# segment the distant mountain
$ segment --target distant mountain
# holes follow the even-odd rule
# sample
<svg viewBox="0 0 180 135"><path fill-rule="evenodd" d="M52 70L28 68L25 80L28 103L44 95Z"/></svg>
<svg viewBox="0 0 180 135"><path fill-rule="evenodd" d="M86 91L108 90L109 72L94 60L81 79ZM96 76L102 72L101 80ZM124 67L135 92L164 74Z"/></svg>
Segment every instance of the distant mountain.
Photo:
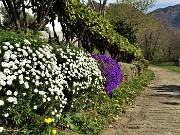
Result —
<svg viewBox="0 0 180 135"><path fill-rule="evenodd" d="M180 30L180 4L178 4L178 5L166 7L167 8L161 8L156 10L152 12L161 22L165 23L170 26L177 28L179 28Z"/></svg>

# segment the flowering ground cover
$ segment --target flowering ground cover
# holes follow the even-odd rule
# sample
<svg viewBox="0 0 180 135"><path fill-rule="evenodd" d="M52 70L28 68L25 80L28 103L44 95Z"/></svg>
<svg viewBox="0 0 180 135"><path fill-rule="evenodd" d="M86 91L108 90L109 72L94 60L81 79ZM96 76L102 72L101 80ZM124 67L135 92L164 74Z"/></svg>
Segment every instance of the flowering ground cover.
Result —
<svg viewBox="0 0 180 135"><path fill-rule="evenodd" d="M26 35L19 35L13 32L0 31L1 36L0 39L0 115L0 134L6 135L13 134L21 134L25 135L34 134L42 134L46 135L55 134L59 135L66 134L70 132L81 134L97 134L110 122L123 114L123 106L141 90L145 86L152 75L152 73L148 73L127 84L124 83L117 87L119 83L122 79L122 75L120 67L116 61L105 55L93 55L93 57L88 53L79 48L71 48L66 45L59 46L55 44L51 45L48 44L37 37L30 37Z"/></svg>
<svg viewBox="0 0 180 135"><path fill-rule="evenodd" d="M123 78L123 76L120 66L117 61L113 59L106 55L100 55L102 54L96 55L98 54L92 54L91 56L97 60L100 64L100 68L102 72L102 74L106 79L107 80L105 86L105 90L108 95L111 95L112 94L112 90L116 89L119 84L122 80Z"/></svg>
<svg viewBox="0 0 180 135"><path fill-rule="evenodd" d="M96 135L107 126L112 122L116 120L120 119L124 112L124 106L126 105L136 97L148 84L154 77L154 73L152 71L146 70L141 75L137 77L133 80L128 82L124 82L112 92L112 96L107 96L106 92L102 91L96 95L94 95L94 98L90 100L83 109L80 110L75 112L71 111L68 112L63 122L68 123L69 127L62 128L64 129L59 131L64 135L69 134L91 134ZM66 129L68 130L63 130Z"/></svg>
<svg viewBox="0 0 180 135"><path fill-rule="evenodd" d="M0 115L1 117L0 123L1 131L3 130L6 132L11 132L10 128L11 129L17 129L18 132L30 133L33 131L26 131L29 130L37 130L33 133L43 133L44 129L42 122L46 117L50 117L55 124L58 121L63 113L67 111L69 108L73 108L74 103L80 96L82 101L81 105L86 102L88 95L96 94L100 91L97 90L103 89L104 79L101 75L101 72L98 67L98 63L90 55L81 50L75 50L68 47L62 48L54 45L53 47L42 41L38 41L34 39L27 39L23 37L19 38L16 38L17 35L13 33L0 32L6 34L11 34L10 38L5 38L1 39L0 44L0 59L1 63L0 68L0 107L1 111Z"/></svg>

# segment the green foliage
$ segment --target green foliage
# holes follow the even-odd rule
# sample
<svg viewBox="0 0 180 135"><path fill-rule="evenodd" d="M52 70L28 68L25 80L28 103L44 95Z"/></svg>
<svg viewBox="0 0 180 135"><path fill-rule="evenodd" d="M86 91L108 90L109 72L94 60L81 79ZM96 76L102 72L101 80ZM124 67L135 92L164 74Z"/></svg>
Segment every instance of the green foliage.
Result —
<svg viewBox="0 0 180 135"><path fill-rule="evenodd" d="M157 0L117 0L118 2L122 2L122 3L130 5L138 9L139 10L143 11L147 11L148 9L153 7L156 1Z"/></svg>
<svg viewBox="0 0 180 135"><path fill-rule="evenodd" d="M137 43L136 39L135 30L133 30L133 29L130 25L125 22L119 21L115 22L111 22L111 23L115 28L114 27L115 31L116 31L121 35L128 39L131 44L136 44Z"/></svg>
<svg viewBox="0 0 180 135"><path fill-rule="evenodd" d="M13 25L9 17L7 12L3 6L1 6L0 9L0 13L3 18L1 21L2 21L1 27L6 26L8 28L13 28Z"/></svg>
<svg viewBox="0 0 180 135"><path fill-rule="evenodd" d="M31 45L35 47L42 46L43 43L48 43L41 40L43 39L40 39L39 36L40 34L39 33L35 34L30 30L28 28L26 33L19 33L19 31L8 31L0 29L0 35L1 33L0 39L0 43L5 42L9 42L13 44L15 44L19 42L24 42L24 39L28 39L27 40L35 42L36 43ZM18 33L20 34L17 34Z"/></svg>
<svg viewBox="0 0 180 135"><path fill-rule="evenodd" d="M154 16L150 14L146 14L143 12L132 6L127 4L117 3L112 3L111 5L110 3L106 11L106 15L105 18L107 19L113 24L117 22L123 22L129 25L134 31L134 32L138 32L140 35L146 28L152 29L158 25L158 24Z"/></svg>
<svg viewBox="0 0 180 135"><path fill-rule="evenodd" d="M112 3L114 4L109 4L108 8L107 6L106 14L105 18L108 19L118 32L123 34L124 33L125 33L125 37L129 38L129 41L135 41L142 50L143 55L146 59L148 58L144 56L146 56L148 51L153 51L153 47L150 50L151 46L151 44L154 46L157 42L156 43L157 40L155 39L150 35L147 36L147 33L156 29L159 27L159 23L155 17L151 14L147 14L140 10L132 6L127 4L117 3ZM154 36L158 39L158 35Z"/></svg>
<svg viewBox="0 0 180 135"><path fill-rule="evenodd" d="M131 44L127 39L120 35L114 30L112 25L106 20L103 18L97 13L91 10L83 4L81 3L77 0L72 0L68 1L58 1L60 2L56 4L59 10L57 10L58 16L60 22L67 41L71 41L69 40L75 37L74 36L78 38L82 45L87 51L92 52L95 48L98 49L101 54L105 53L105 51L108 51L111 55L114 58L120 61L124 61L129 62L133 60L134 59L138 59L142 58L140 49L136 46Z"/></svg>

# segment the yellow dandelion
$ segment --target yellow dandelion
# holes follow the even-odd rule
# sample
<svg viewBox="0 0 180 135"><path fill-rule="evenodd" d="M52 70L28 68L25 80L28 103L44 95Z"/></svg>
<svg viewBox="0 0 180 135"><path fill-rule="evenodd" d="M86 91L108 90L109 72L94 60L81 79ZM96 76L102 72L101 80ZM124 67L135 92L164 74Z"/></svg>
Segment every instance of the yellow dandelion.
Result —
<svg viewBox="0 0 180 135"><path fill-rule="evenodd" d="M48 124L52 123L52 119L51 118L47 118L47 120L45 117L44 122Z"/></svg>
<svg viewBox="0 0 180 135"><path fill-rule="evenodd" d="M52 134L54 135L58 132L54 129L52 131Z"/></svg>
<svg viewBox="0 0 180 135"><path fill-rule="evenodd" d="M106 95L106 92L105 91L101 91L101 95L102 94Z"/></svg>
<svg viewBox="0 0 180 135"><path fill-rule="evenodd" d="M118 103L120 101L116 100L114 101Z"/></svg>
<svg viewBox="0 0 180 135"><path fill-rule="evenodd" d="M96 122L98 120L95 116L94 119Z"/></svg>
<svg viewBox="0 0 180 135"><path fill-rule="evenodd" d="M115 104L114 106L120 108L121 106L119 104Z"/></svg>

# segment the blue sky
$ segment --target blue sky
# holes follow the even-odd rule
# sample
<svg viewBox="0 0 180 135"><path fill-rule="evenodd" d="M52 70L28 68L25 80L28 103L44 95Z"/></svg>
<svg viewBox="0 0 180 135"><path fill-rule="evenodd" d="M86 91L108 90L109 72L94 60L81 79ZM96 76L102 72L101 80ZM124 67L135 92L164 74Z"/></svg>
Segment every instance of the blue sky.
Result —
<svg viewBox="0 0 180 135"><path fill-rule="evenodd" d="M151 9L149 10L154 10L158 8L162 8L175 5L178 4L180 4L180 0L157 0L157 2L156 2L154 7ZM110 0L110 1L111 1L112 0Z"/></svg>

